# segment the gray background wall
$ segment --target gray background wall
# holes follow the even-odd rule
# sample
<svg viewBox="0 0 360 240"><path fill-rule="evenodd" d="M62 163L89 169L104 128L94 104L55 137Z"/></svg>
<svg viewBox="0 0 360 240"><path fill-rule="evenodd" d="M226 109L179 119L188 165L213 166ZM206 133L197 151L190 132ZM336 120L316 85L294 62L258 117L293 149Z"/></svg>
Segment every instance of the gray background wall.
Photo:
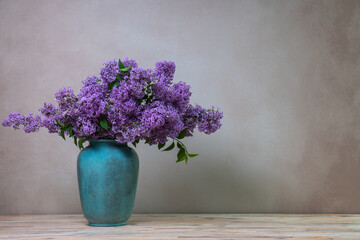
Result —
<svg viewBox="0 0 360 240"><path fill-rule="evenodd" d="M206 106L217 105L224 111L223 128L212 136L199 134L185 141L191 152L201 153L199 157L192 159L188 165L175 163L175 152L161 153L154 147L140 145L138 152L141 161L135 213L214 213L239 212L256 213L264 212L293 213L360 213L360 69L359 65L360 47L360 1L278 1L199 1L94 1L24 1L1 0L0 5L0 118L5 118L10 111L19 111L25 114L37 111L44 101L53 100L53 94L62 86L71 86L78 92L84 77L98 73L102 63L107 60L128 56L136 59L141 66L152 68L156 60L174 60L177 65L175 80L188 82L192 87L192 102ZM63 213L81 213L76 177L76 158L78 151L71 141L64 142L61 138L44 130L37 134L29 134L0 127L0 214Z"/></svg>

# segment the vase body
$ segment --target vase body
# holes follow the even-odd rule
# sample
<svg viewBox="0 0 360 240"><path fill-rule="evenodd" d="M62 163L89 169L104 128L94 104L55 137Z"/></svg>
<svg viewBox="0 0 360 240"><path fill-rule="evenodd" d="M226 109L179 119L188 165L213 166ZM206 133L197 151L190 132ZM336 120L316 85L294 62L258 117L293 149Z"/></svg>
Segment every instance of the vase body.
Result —
<svg viewBox="0 0 360 240"><path fill-rule="evenodd" d="M101 139L89 140L89 145L79 153L77 163L77 168L79 191L83 213L90 225L97 226L116 226L126 224L127 219L131 216L134 204L137 186L139 165L139 161L136 152L125 144L120 144L113 140Z"/></svg>

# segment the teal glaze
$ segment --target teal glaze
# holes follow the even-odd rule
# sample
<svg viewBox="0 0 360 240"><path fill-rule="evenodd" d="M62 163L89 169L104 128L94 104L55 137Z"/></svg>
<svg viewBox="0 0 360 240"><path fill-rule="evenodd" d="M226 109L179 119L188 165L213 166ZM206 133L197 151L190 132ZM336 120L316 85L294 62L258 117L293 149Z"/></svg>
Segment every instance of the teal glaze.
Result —
<svg viewBox="0 0 360 240"><path fill-rule="evenodd" d="M77 167L79 191L83 213L91 226L116 226L125 225L127 220L131 215L134 204L137 186L139 162L136 152L125 144L118 144L115 140L99 139L95 140L88 140L90 145L80 152L78 156Z"/></svg>

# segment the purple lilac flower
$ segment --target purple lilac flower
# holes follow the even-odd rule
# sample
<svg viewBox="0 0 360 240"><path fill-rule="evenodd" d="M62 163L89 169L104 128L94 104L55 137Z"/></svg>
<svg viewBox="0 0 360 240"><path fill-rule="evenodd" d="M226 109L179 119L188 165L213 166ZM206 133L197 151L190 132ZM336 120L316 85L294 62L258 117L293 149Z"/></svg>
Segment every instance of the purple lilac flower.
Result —
<svg viewBox="0 0 360 240"><path fill-rule="evenodd" d="M62 111L66 111L74 106L74 104L76 101L76 97L74 94L72 89L64 87L57 92L55 94L55 99L58 103L59 107Z"/></svg>
<svg viewBox="0 0 360 240"><path fill-rule="evenodd" d="M220 128L221 126L220 120L222 119L223 115L223 113L217 108L213 106L209 109L205 109L200 112L200 116L199 121L198 128L200 132L203 132L207 134L210 134L214 132Z"/></svg>
<svg viewBox="0 0 360 240"><path fill-rule="evenodd" d="M24 124L25 122L25 116L19 113L15 112L11 112L8 117L8 118L3 120L2 125L6 127L13 127L15 129L19 129L19 126Z"/></svg>
<svg viewBox="0 0 360 240"><path fill-rule="evenodd" d="M48 129L49 133L57 133L60 131L60 127L57 125L56 124L56 119L61 119L62 116L58 109L52 104L44 103L44 106L38 110L40 111L40 112L43 117L42 124L42 126Z"/></svg>
<svg viewBox="0 0 360 240"><path fill-rule="evenodd" d="M33 132L37 132L42 125L41 115L32 116L34 115L31 113L27 116L25 118L25 116L15 112L13 112L9 114L8 118L3 120L2 125L7 127L11 127L11 126L15 129L19 129L20 127L18 126L23 125L23 130L27 133Z"/></svg>
<svg viewBox="0 0 360 240"><path fill-rule="evenodd" d="M221 127L222 112L217 108L213 107L205 109L198 105L194 106L190 104L190 86L183 82L173 83L175 64L167 61L157 62L154 69L145 69L138 66L135 60L126 58L121 61L124 67L131 67L129 71L119 70L119 61L115 60L105 62L103 67L100 71L100 77L94 76L86 78L83 82L83 86L77 95L71 88L62 88L55 95L57 106L46 102L40 110L41 115L34 115L25 116L15 112L10 113L7 119L2 122L3 126L19 129L22 125L25 132L37 132L41 126L47 128L50 133L63 134L80 138L85 137L89 139L96 139L100 138L113 139L121 143L132 142L136 140L147 140L149 144L165 143L170 138L176 138L182 131L186 129L186 136L191 136L196 128L207 134L211 134ZM108 125L108 130L101 126L100 121L105 121Z"/></svg>
<svg viewBox="0 0 360 240"><path fill-rule="evenodd" d="M117 61L113 60L114 61L109 61L104 63L104 67L101 69L100 74L102 81L106 84L110 83L116 80L116 75L121 73L119 70Z"/></svg>
<svg viewBox="0 0 360 240"><path fill-rule="evenodd" d="M24 130L27 133L35 132L39 131L39 130L42 125L41 116L39 115L33 116L32 112L31 114L30 112L29 116L25 117Z"/></svg>
<svg viewBox="0 0 360 240"><path fill-rule="evenodd" d="M167 61L163 61L161 62L157 62L155 65L155 69L154 73L156 77L159 81L163 82L168 85L170 85L172 82L174 76L175 70L176 67L174 62Z"/></svg>

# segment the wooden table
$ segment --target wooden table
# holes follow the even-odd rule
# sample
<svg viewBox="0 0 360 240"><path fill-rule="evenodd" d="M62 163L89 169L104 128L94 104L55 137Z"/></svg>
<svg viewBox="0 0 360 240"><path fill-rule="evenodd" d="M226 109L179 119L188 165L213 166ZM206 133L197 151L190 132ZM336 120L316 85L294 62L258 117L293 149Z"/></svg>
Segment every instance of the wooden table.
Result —
<svg viewBox="0 0 360 240"><path fill-rule="evenodd" d="M112 227L89 227L82 215L35 215L13 216L0 216L0 239L29 239L33 240L48 239L82 239L86 240L95 239L99 240L106 239L224 239L344 239L360 240L360 215L324 215L248 214L133 214L126 226Z"/></svg>

